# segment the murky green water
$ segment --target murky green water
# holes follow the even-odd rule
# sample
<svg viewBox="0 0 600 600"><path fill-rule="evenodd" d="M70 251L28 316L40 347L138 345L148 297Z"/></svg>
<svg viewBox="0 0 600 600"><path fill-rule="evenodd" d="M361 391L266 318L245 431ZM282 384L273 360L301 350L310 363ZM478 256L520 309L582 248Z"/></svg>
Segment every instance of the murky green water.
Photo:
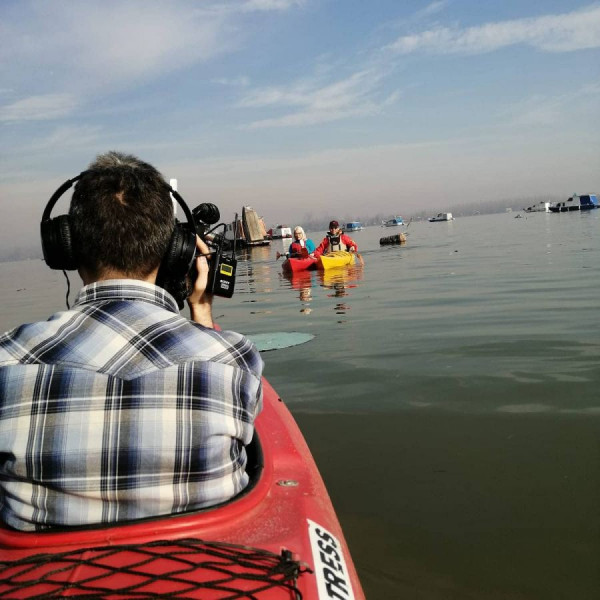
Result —
<svg viewBox="0 0 600 600"><path fill-rule="evenodd" d="M252 250L240 264L236 295L230 300L217 299L214 312L222 326L250 334L296 331L315 335L313 340L297 347L265 353L266 375L297 417L318 463L340 517L368 599L596 599L600 585L600 522L597 509L600 495L600 210L582 214L537 214L515 219L515 213L464 218L448 223L410 223L406 246L379 246L379 238L395 232L375 227L354 234L365 266L285 278L275 257L283 242ZM41 318L64 306L65 284L61 273L48 272L40 261L0 264L3 330L21 322Z"/></svg>

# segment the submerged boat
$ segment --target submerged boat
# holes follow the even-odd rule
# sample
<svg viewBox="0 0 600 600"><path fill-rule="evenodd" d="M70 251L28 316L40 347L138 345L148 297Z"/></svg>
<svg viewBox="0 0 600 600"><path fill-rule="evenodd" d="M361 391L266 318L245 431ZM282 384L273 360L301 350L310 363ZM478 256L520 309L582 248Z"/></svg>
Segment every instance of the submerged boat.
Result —
<svg viewBox="0 0 600 600"><path fill-rule="evenodd" d="M364 228L360 222L356 221L347 223L346 224L343 228L345 232L353 232L363 230Z"/></svg>
<svg viewBox="0 0 600 600"><path fill-rule="evenodd" d="M320 269L326 269L354 264L355 260L355 253L339 250L341 251L334 251L320 256L317 260L317 267Z"/></svg>
<svg viewBox="0 0 600 600"><path fill-rule="evenodd" d="M447 213L439 213L435 216L427 218L429 222L433 222L450 221L454 220L453 214L449 212Z"/></svg>
<svg viewBox="0 0 600 600"><path fill-rule="evenodd" d="M399 216L395 216L392 218L382 222L382 226L385 227L389 227L400 226L404 225L403 217Z"/></svg>
<svg viewBox="0 0 600 600"><path fill-rule="evenodd" d="M309 256L302 258L289 258L284 261L282 265L282 270L290 272L299 272L317 268L318 259Z"/></svg>
<svg viewBox="0 0 600 600"><path fill-rule="evenodd" d="M212 600L229 598L326 600L333 598L345 600L364 600L364 595L339 523L321 477L304 439L292 416L270 384L264 379L264 407L256 422L255 439L248 449L250 484L241 494L227 503L200 511L100 528L75 528L36 533L17 532L0 526L0 598L87 597L108 600L130 598L178 598Z"/></svg>
<svg viewBox="0 0 600 600"><path fill-rule="evenodd" d="M224 234L225 240L230 246L249 247L270 245L271 241L267 235L264 221L253 208L249 206L242 207L242 216L240 221L236 216L235 221L226 225Z"/></svg>
<svg viewBox="0 0 600 600"><path fill-rule="evenodd" d="M582 211L600 208L598 202L596 195L584 195L580 196L574 195L566 201L562 202L558 202L550 205L549 210L555 213L561 212Z"/></svg>

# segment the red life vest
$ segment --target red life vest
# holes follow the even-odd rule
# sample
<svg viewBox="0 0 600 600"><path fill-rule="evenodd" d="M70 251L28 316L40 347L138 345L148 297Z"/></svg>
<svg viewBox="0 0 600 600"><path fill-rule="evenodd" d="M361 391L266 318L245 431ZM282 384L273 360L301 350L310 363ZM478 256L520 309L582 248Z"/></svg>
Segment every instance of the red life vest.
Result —
<svg viewBox="0 0 600 600"><path fill-rule="evenodd" d="M309 255L308 251L306 247L305 240L298 240L292 243L290 248L291 250L290 255L293 257L305 258Z"/></svg>

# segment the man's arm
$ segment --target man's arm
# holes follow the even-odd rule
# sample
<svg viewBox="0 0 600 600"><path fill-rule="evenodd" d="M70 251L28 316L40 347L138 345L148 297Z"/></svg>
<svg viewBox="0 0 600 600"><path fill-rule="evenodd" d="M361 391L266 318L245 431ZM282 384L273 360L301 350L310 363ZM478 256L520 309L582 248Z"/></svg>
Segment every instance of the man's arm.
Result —
<svg viewBox="0 0 600 600"><path fill-rule="evenodd" d="M344 234L344 235L341 236L341 240L351 252L357 252L358 248L356 243L348 236Z"/></svg>
<svg viewBox="0 0 600 600"><path fill-rule="evenodd" d="M314 253L315 258L317 258L322 255L322 254L328 245L329 244L329 240L326 236L320 244L316 249Z"/></svg>

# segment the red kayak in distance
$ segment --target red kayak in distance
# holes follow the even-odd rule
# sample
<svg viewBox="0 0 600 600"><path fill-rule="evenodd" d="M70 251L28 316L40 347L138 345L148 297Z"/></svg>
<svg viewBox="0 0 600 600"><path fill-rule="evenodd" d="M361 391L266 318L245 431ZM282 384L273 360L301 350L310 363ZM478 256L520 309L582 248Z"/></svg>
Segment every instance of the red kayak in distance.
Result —
<svg viewBox="0 0 600 600"><path fill-rule="evenodd" d="M271 385L263 378L263 410L256 421L255 439L248 449L248 471L252 482L241 494L225 504L194 512L104 527L63 529L37 533L17 532L0 525L0 598L20 598L72 597L117 600L129 598L180 598L210 600L240 598L263 600L323 600L328 599L361 600L365 598L340 525L320 474L303 437L291 414Z"/></svg>
<svg viewBox="0 0 600 600"><path fill-rule="evenodd" d="M318 259L310 257L302 258L290 258L286 259L282 265L282 270L289 272L297 272L309 270L316 269L318 263Z"/></svg>

